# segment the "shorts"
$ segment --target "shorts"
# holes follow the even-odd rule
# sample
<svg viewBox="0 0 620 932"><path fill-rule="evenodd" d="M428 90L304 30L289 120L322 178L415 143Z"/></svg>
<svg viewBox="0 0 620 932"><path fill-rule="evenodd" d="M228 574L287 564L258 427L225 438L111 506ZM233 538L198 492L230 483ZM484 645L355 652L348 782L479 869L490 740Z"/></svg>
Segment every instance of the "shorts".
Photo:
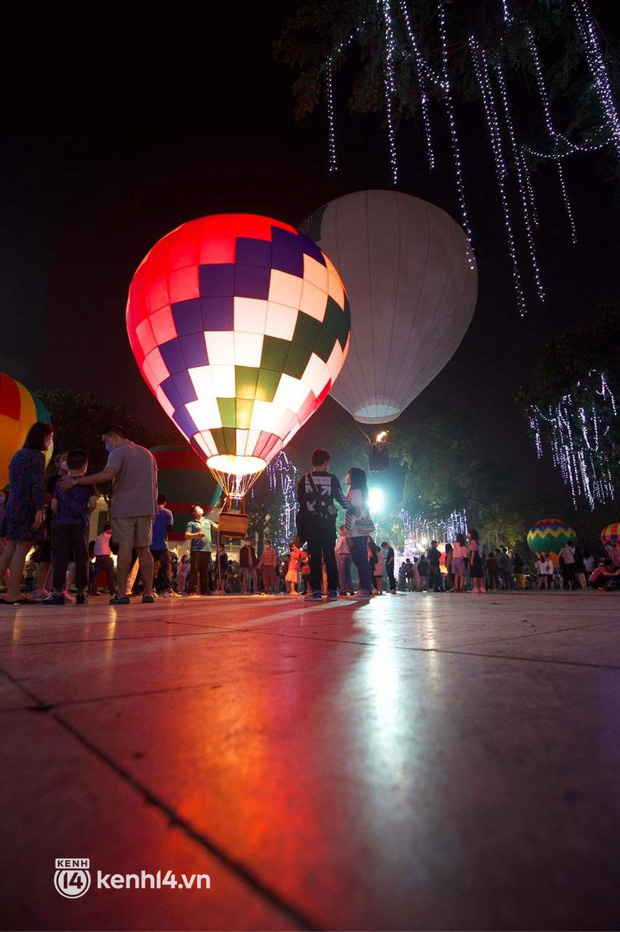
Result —
<svg viewBox="0 0 620 932"><path fill-rule="evenodd" d="M460 557L454 557L452 562L451 569L451 573L454 575L465 576L466 573L465 562L464 558Z"/></svg>
<svg viewBox="0 0 620 932"><path fill-rule="evenodd" d="M126 517L111 517L112 535L113 541L119 544L124 543L129 543L136 548L141 548L150 547L152 540L152 535L154 516L148 515L149 516Z"/></svg>

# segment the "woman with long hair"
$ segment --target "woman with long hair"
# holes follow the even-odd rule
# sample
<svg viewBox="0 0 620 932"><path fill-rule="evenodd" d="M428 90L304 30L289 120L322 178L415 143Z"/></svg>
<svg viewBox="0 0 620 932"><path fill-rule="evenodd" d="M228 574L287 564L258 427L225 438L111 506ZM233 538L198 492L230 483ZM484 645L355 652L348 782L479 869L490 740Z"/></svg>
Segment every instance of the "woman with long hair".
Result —
<svg viewBox="0 0 620 932"><path fill-rule="evenodd" d="M468 550L464 536L461 532L456 535L456 540L453 546L453 553L451 565L451 569L454 581L454 592L459 593L465 591L465 586L466 564L468 556Z"/></svg>
<svg viewBox="0 0 620 932"><path fill-rule="evenodd" d="M469 560L470 574L473 584L473 592L479 594L485 592L484 571L482 560L483 549L479 539L479 535L476 530L470 529L468 533L470 541L469 550Z"/></svg>
<svg viewBox="0 0 620 932"><path fill-rule="evenodd" d="M53 440L53 427L43 422L36 422L29 430L22 449L18 450L11 459L9 470L10 496L0 527L0 537L6 538L7 545L0 559L0 581L8 568L10 575L6 597L0 599L0 604L30 604L39 601L26 596L21 598L21 583L27 554L35 543L45 540L44 513L45 493L45 452L51 447Z"/></svg>
<svg viewBox="0 0 620 932"><path fill-rule="evenodd" d="M358 571L360 586L359 597L363 599L370 599L372 584L372 577L370 565L368 558L368 528L369 523L368 504L368 491L365 471L353 466L348 472L345 478L345 483L348 487L347 498L353 507L347 510L345 521L346 532L352 559Z"/></svg>

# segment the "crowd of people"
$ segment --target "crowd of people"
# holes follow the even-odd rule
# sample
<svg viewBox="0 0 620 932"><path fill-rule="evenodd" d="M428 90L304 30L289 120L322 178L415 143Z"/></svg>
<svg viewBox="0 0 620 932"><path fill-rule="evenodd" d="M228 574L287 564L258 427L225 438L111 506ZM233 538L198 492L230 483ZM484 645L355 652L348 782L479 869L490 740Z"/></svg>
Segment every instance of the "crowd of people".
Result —
<svg viewBox="0 0 620 932"><path fill-rule="evenodd" d="M551 590L574 590L590 588L611 588L615 579L620 588L620 548L615 542L607 546L605 555L597 562L590 552L569 541L553 561L551 553L538 553L532 569L517 549L510 554L507 547L490 549L487 555L476 531L472 530L466 535L458 534L454 544L447 543L443 555L436 541L432 541L430 548L426 553L405 560L399 568L399 588L406 591L452 591L456 593L467 591L469 586L475 592L498 592L504 590L515 591L528 589Z"/></svg>
<svg viewBox="0 0 620 932"><path fill-rule="evenodd" d="M129 604L132 594L151 604L158 595L165 598L207 596L213 592L274 595L282 591L310 602L348 598L366 600L375 595L400 591L478 593L529 588L604 589L620 587L620 547L613 544L598 565L590 553L569 541L559 555L557 566L547 554L539 554L533 572L516 549L511 556L505 546L486 551L475 528L440 547L434 540L427 551L406 559L396 574L395 551L389 541L375 542L376 529L369 513L367 480L364 470L351 466L345 477L346 493L330 470L330 455L322 447L312 453L312 469L300 478L297 488L296 536L285 553L278 553L271 540L265 540L259 555L248 535L234 561L219 542L214 552L214 534L219 527L199 502L190 507L184 535L190 552L178 559L167 542L174 520L163 492L158 493L156 461L148 450L132 442L119 425L107 426L101 436L109 456L104 470L88 473L88 454L77 448L55 457L56 475L45 481L45 455L53 443L53 427L39 422L31 427L23 448L15 453L10 464L8 493L0 492L0 581L5 580L8 589L0 604L42 603L60 605L73 600L67 590L75 584L77 604L84 604L104 586L113 605ZM90 515L97 507L96 486L109 481L113 486L110 522L89 544ZM338 526L338 507L344 512L344 522Z"/></svg>

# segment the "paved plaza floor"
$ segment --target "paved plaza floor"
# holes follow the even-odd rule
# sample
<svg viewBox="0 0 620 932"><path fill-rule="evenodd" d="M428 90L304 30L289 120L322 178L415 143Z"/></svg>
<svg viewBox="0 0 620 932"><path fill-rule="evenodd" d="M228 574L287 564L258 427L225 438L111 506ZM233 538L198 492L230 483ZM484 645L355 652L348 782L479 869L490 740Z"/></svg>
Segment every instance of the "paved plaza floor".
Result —
<svg viewBox="0 0 620 932"><path fill-rule="evenodd" d="M102 597L87 607L0 607L0 711L2 759L2 928L9 930L219 930L238 929L551 930L620 928L620 593L530 593L481 594L398 594L369 601L308 605L287 597L212 597L110 607ZM89 858L90 889L72 900L57 893L54 884L56 858ZM143 873L147 889L125 888L125 875ZM79 878L65 876L66 889L79 893Z"/></svg>

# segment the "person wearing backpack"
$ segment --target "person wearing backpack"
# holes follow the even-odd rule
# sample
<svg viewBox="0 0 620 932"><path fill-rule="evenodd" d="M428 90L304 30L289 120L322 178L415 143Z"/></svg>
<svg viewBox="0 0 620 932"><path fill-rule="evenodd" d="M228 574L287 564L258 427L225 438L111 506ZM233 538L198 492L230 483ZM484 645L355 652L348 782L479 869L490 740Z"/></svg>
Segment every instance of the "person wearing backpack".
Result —
<svg viewBox="0 0 620 932"><path fill-rule="evenodd" d="M335 555L337 504L347 511L352 507L345 498L339 480L329 472L330 456L326 450L319 448L312 452L312 471L300 477L297 488L297 498L299 509L296 519L298 533L301 543L307 541L310 564L310 578L311 592L305 600L311 602L320 602L322 598L322 568L324 560L328 579L328 601L336 601L338 597L338 573Z"/></svg>

